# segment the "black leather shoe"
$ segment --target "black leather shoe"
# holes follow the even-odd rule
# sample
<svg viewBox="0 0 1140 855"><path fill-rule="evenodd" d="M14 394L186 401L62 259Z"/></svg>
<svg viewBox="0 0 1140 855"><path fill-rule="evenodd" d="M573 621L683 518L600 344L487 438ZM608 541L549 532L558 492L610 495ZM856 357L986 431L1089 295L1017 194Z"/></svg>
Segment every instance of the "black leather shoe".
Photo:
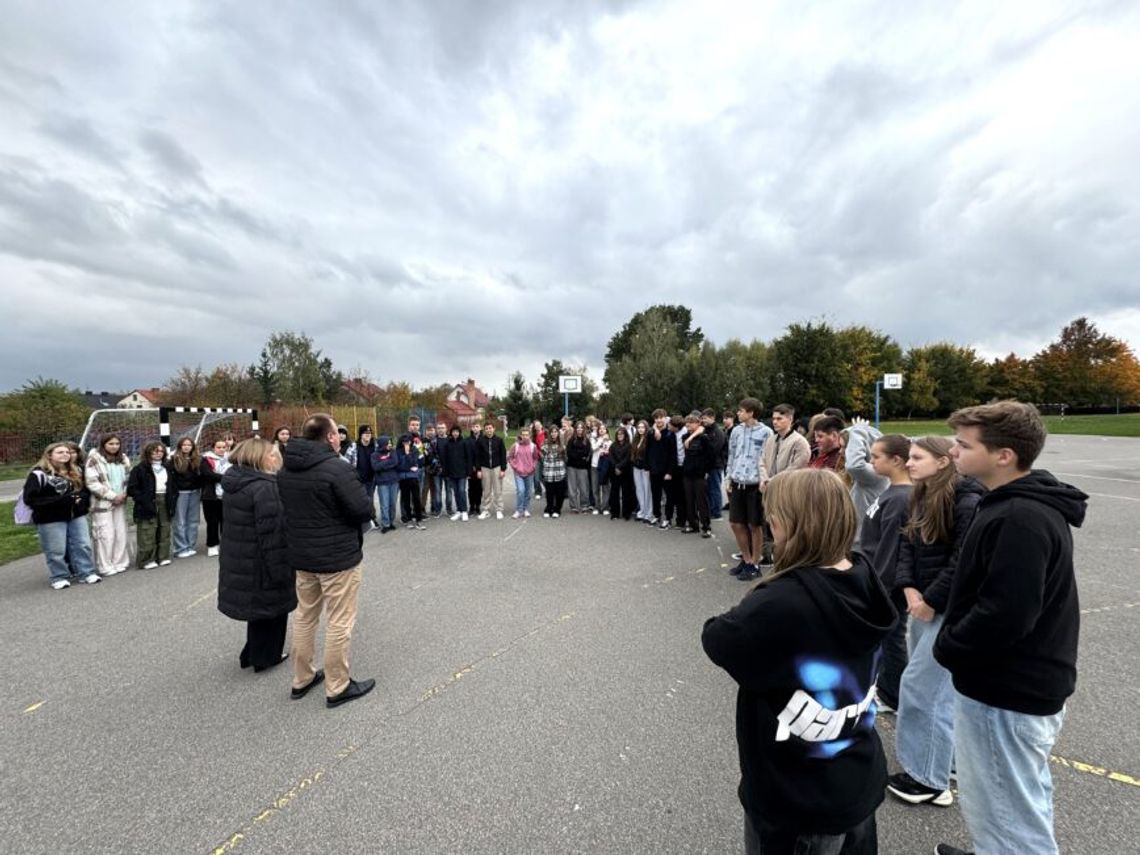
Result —
<svg viewBox="0 0 1140 855"><path fill-rule="evenodd" d="M375 686L375 679L367 679L359 682L350 679L348 686L341 693L326 698L326 706L332 708L364 696L372 690Z"/></svg>
<svg viewBox="0 0 1140 855"><path fill-rule="evenodd" d="M324 681L325 677L323 670L318 670L309 684L301 688L291 688L291 699L297 700L303 698L310 690Z"/></svg>

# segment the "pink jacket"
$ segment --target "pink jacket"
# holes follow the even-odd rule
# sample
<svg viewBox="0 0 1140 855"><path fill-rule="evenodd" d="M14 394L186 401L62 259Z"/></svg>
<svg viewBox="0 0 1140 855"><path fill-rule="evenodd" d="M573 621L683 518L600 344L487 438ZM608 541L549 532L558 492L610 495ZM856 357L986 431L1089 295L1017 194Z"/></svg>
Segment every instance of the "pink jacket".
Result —
<svg viewBox="0 0 1140 855"><path fill-rule="evenodd" d="M536 465L539 458L539 452L537 446L532 442L522 443L517 441L508 454L508 461L512 469L518 476L525 477L531 475L535 472Z"/></svg>

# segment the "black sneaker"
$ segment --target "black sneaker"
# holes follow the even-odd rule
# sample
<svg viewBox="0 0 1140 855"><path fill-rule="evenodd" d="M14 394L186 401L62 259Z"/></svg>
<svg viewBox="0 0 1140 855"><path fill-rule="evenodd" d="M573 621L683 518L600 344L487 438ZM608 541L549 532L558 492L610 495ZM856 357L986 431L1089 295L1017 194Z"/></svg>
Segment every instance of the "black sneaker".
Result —
<svg viewBox="0 0 1140 855"><path fill-rule="evenodd" d="M774 561L772 548L769 544L765 544L761 550L761 557L759 563L762 566L769 566L773 565Z"/></svg>
<svg viewBox="0 0 1140 855"><path fill-rule="evenodd" d="M740 560L738 564L731 568L728 571L731 576L737 576L747 568L748 564L744 561Z"/></svg>
<svg viewBox="0 0 1140 855"><path fill-rule="evenodd" d="M941 843L936 846L934 851L935 855L974 855L974 853L953 846L949 844Z"/></svg>
<svg viewBox="0 0 1140 855"><path fill-rule="evenodd" d="M744 569L737 575L737 579L741 581L750 581L759 578L761 575L759 568L754 565L750 565L746 564Z"/></svg>
<svg viewBox="0 0 1140 855"><path fill-rule="evenodd" d="M701 531L701 537L705 539L713 537L711 531L706 529Z"/></svg>
<svg viewBox="0 0 1140 855"><path fill-rule="evenodd" d="M910 804L921 804L928 803L943 807L950 806L953 802L953 796L949 789L941 790L929 787L917 781L905 771L889 776L887 788L893 795Z"/></svg>
<svg viewBox="0 0 1140 855"><path fill-rule="evenodd" d="M341 693L326 698L326 706L332 708L364 696L370 692L375 686L375 679L367 679L359 682L350 679L348 686Z"/></svg>

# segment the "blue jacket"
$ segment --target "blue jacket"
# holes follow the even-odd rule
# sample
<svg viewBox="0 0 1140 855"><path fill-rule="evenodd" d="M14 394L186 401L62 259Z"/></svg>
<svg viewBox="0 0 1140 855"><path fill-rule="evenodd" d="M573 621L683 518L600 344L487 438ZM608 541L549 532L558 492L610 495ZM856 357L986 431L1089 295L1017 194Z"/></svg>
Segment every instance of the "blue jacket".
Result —
<svg viewBox="0 0 1140 855"><path fill-rule="evenodd" d="M398 461L396 453L391 447L389 437L381 435L377 441L377 449L371 456L371 466L373 470L375 483L380 484L395 483L399 480Z"/></svg>
<svg viewBox="0 0 1140 855"><path fill-rule="evenodd" d="M418 480L421 472L424 468L424 456L414 445L410 446L410 451L405 452L402 445L396 447L395 455L398 463L399 480ZM415 467L417 471L411 471Z"/></svg>

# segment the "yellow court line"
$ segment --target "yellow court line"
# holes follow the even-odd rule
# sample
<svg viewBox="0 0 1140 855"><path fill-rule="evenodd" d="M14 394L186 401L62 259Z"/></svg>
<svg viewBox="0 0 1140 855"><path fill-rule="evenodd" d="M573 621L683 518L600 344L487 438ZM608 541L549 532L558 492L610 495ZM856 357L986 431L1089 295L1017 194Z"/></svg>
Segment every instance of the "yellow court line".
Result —
<svg viewBox="0 0 1140 855"><path fill-rule="evenodd" d="M1057 756L1050 755L1050 762L1084 773L1137 787L1140 787L1140 779L1134 776L1123 773L1111 771L1101 767Z"/></svg>
<svg viewBox="0 0 1140 855"><path fill-rule="evenodd" d="M361 746L349 745L337 752L336 757L326 768L322 768L302 779L263 808L239 830L211 850L212 855L226 855L233 852L258 828L288 807L342 761L357 751ZM397 713L397 717L405 715L436 696L444 692L465 676L507 652L516 645L550 628L574 618L577 612L571 612L561 615L511 640L503 646L455 672L452 676L425 692L410 708Z"/></svg>
<svg viewBox="0 0 1140 855"><path fill-rule="evenodd" d="M44 705L45 701L39 701L27 707L24 711L25 714L33 713L34 712Z"/></svg>

